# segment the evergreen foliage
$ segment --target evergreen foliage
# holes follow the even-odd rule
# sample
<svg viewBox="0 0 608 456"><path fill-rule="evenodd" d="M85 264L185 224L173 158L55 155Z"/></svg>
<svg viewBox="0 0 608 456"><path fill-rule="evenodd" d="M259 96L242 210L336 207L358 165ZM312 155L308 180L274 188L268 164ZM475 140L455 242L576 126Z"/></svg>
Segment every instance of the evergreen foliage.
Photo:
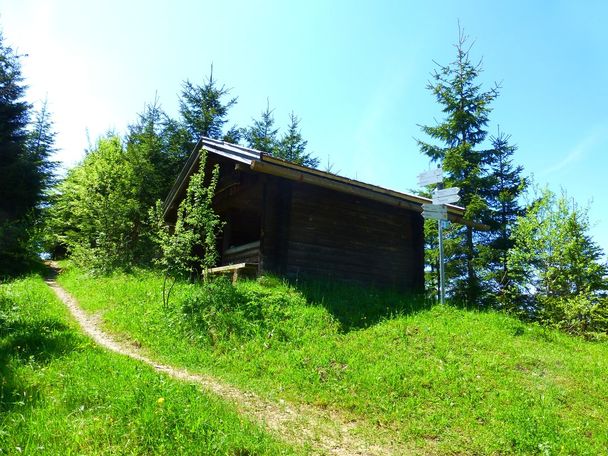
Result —
<svg viewBox="0 0 608 456"><path fill-rule="evenodd" d="M236 97L226 99L230 94L230 90L223 85L219 86L213 78L213 67L212 65L209 77L201 86L186 80L183 84L182 92L179 103L181 116L184 126L190 135L193 146L202 136L214 139L223 139L223 127L227 122L228 111L238 102Z"/></svg>
<svg viewBox="0 0 608 456"><path fill-rule="evenodd" d="M292 112L289 116L289 123L286 131L281 138L278 143L273 156L301 165L316 168L319 164L319 159L306 152L307 141L303 139L299 125L300 119Z"/></svg>
<svg viewBox="0 0 608 456"><path fill-rule="evenodd" d="M289 116L289 123L287 127L287 131L279 138L279 128L275 127L275 120L273 114L274 110L270 109L269 102L266 109L262 111L259 118L253 120L253 124L249 127L243 130L241 136L245 139L248 146L272 156L301 165L316 168L319 164L319 159L306 152L307 141L302 137L300 126L300 120L292 111Z"/></svg>
<svg viewBox="0 0 608 456"><path fill-rule="evenodd" d="M20 56L9 46L4 43L4 38L0 32L0 222L0 274L13 272L35 254L33 238L39 218L40 206L45 200L47 190L52 183L55 164L49 159L54 150L54 135L48 111L45 103L41 111L36 113L33 124L30 124L32 107L25 99L26 87L21 73Z"/></svg>
<svg viewBox="0 0 608 456"><path fill-rule="evenodd" d="M481 63L472 64L469 54L470 48L467 44L467 38L460 29L458 42L455 46L457 53L456 60L448 65L440 66L433 74L433 81L426 87L433 93L445 116L442 122L432 126L422 126L422 131L440 145L418 140L419 149L434 162L440 162L447 176L446 185L460 187L461 205L465 207L465 218L473 220L487 219L490 208L484 194L491 184L491 179L486 171L486 167L492 159L492 151L481 148L487 134L486 128L489 121L490 104L498 96L498 86L484 92L477 81L482 71ZM470 303L477 302L483 292L479 271L481 261L479 247L481 239L475 234L472 227L451 226L445 233L447 239L452 239L453 249L445 256L450 260L446 269L450 294L456 298L464 300Z"/></svg>
<svg viewBox="0 0 608 456"><path fill-rule="evenodd" d="M507 262L511 279L502 299L503 305L529 318L534 318L572 332L587 334L608 331L608 266L602 262L603 253L599 247L590 237L587 210L580 207L564 193L559 197L545 188L537 200L530 205L525 216L519 217L511 237L514 244L508 253Z"/></svg>
<svg viewBox="0 0 608 456"><path fill-rule="evenodd" d="M169 191L191 151L188 147L189 143L189 135L184 127L174 120L168 117L161 107L157 97L153 102L145 105L143 112L139 114L137 122L129 126L129 130L126 140L127 147L131 155L142 164L146 184L142 189L141 202L148 207L152 207L157 199L165 197Z"/></svg>
<svg viewBox="0 0 608 456"><path fill-rule="evenodd" d="M514 242L511 238L512 228L519 216L523 215L523 210L520 204L519 199L527 187L527 179L522 177L523 167L514 165L512 157L517 148L509 143L510 137L499 130L497 135L490 138L492 146L491 152L492 156L488 165L489 183L488 187L482 190L483 198L488 202L489 210L484 222L490 227L490 231L479 233L484 245L481 255L484 269L482 273L484 280L493 296L501 294L510 281L507 258L509 250L513 247Z"/></svg>
<svg viewBox="0 0 608 456"><path fill-rule="evenodd" d="M248 146L252 148L268 154L273 155L278 151L278 142L277 137L279 129L274 126L275 122L273 114L274 110L270 110L269 101L265 110L261 112L259 119L253 119L253 124L242 132Z"/></svg>
<svg viewBox="0 0 608 456"><path fill-rule="evenodd" d="M49 159L56 152L55 143L56 132L54 130L54 126L46 99L42 104L40 110L34 112L34 121L31 123L27 138L27 156L35 171L36 175L36 179L32 179L32 186L30 190L36 193L38 203L46 201L48 195L47 190L53 186L56 181L55 171L57 163Z"/></svg>
<svg viewBox="0 0 608 456"><path fill-rule="evenodd" d="M243 135L243 130L236 125L233 125L226 133L223 137L223 141L234 144L239 144Z"/></svg>

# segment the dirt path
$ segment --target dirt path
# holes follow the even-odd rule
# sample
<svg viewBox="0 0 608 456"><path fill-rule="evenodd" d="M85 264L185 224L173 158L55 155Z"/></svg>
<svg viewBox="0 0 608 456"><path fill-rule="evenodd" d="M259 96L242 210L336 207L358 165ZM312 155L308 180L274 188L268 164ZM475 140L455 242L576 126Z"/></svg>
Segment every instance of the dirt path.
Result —
<svg viewBox="0 0 608 456"><path fill-rule="evenodd" d="M386 455L407 453L404 448L391 445L372 445L353 435L353 431L357 426L357 422L347 420L335 412L306 405L271 402L249 392L245 392L208 375L194 374L187 371L159 363L144 355L140 349L132 345L118 342L101 329L100 322L85 313L80 307L77 301L55 281L55 276L50 276L45 281L66 305L85 333L100 345L112 351L132 358L147 364L176 379L197 384L207 391L215 394L235 404L239 411L264 426L280 438L288 442L307 448L311 454L354 455Z"/></svg>

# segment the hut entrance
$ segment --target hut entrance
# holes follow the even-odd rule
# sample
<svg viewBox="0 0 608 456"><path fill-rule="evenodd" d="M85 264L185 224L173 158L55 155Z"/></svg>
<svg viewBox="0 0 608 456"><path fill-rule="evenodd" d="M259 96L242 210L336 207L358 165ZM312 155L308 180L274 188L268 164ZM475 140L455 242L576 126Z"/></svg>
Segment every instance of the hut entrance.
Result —
<svg viewBox="0 0 608 456"><path fill-rule="evenodd" d="M259 263L260 251L260 215L258 211L234 210L226 215L223 233L223 245L221 259L221 265L227 265L241 263Z"/></svg>

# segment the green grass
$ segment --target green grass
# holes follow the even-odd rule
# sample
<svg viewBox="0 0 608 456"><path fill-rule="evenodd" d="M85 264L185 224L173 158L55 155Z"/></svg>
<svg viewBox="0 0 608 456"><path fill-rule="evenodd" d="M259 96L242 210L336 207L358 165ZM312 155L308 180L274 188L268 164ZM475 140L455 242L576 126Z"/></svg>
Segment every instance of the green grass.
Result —
<svg viewBox="0 0 608 456"><path fill-rule="evenodd" d="M214 455L294 454L293 450L279 443L259 428L237 414L234 409L221 401L201 393L197 387L173 380L136 361L110 353L97 347L79 331L65 309L37 274L0 286L0 454L47 454L51 455L88 454L205 454Z"/></svg>
<svg viewBox="0 0 608 456"><path fill-rule="evenodd" d="M270 397L334 408L363 422L359 431L371 438L382 436L423 452L478 454L599 454L608 452L608 382L608 344L589 342L534 325L528 325L501 313L472 311L445 306L428 307L396 294L339 285L308 284L292 288L273 278L239 283L234 291L217 290L219 298L206 297L197 285L178 283L170 309L163 311L160 297L161 277L148 271L93 279L72 268L59 281L79 299L85 310L101 313L108 330L137 341L155 357L164 362L215 375ZM185 306L190 316L185 318L181 307Z"/></svg>

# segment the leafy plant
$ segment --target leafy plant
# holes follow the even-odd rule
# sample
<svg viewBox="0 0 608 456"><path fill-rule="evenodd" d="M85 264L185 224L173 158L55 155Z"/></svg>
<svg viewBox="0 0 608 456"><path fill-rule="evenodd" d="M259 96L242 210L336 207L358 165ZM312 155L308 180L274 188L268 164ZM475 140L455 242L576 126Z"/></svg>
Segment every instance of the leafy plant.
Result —
<svg viewBox="0 0 608 456"><path fill-rule="evenodd" d="M608 266L602 262L602 251L589 235L589 223L587 210L570 201L565 193L558 197L548 189L544 189L537 200L531 204L525 216L519 218L512 234L514 245L508 256L508 264L512 278L506 291L501 299L506 308L515 304L516 311L575 333L608 332L607 316L608 312Z"/></svg>
<svg viewBox="0 0 608 456"><path fill-rule="evenodd" d="M85 158L82 163L68 172L68 176L58 187L58 194L49 216L49 223L58 243L65 245L75 261L86 269L104 273L119 267L128 268L133 264L136 246L142 234L142 224L146 210L139 198L139 190L143 185L144 176L139 173L139 169L124 148L121 139L113 134L101 139Z"/></svg>
<svg viewBox="0 0 608 456"><path fill-rule="evenodd" d="M154 239L161 251L161 257L156 261L164 272L163 293L163 306L168 307L171 292L177 278L203 272L215 265L218 257L216 246L216 240L224 224L213 210L212 203L219 176L219 169L217 165L213 168L209 181L205 182L205 168L207 161L207 156L204 150L200 157L199 171L191 175L185 197L180 204L177 213L177 218L173 227L165 221L162 203L158 200L155 207L150 213L151 220L155 227ZM167 283L171 279L171 284L167 289Z"/></svg>

